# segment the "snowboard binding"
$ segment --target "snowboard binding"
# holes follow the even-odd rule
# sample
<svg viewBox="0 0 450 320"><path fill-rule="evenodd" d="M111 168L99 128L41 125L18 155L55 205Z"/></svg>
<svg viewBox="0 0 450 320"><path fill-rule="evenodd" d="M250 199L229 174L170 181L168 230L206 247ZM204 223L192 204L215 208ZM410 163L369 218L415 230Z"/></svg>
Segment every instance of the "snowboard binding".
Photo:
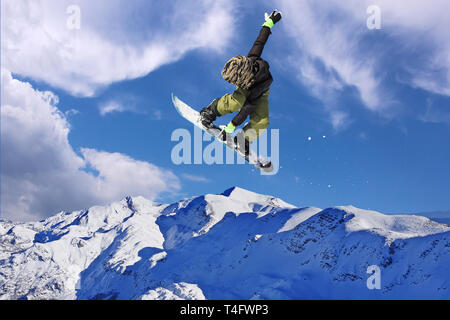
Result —
<svg viewBox="0 0 450 320"><path fill-rule="evenodd" d="M205 128L211 128L213 125L213 123L219 115L217 109L217 107L218 99L214 99L207 107L203 108L200 112L200 121Z"/></svg>

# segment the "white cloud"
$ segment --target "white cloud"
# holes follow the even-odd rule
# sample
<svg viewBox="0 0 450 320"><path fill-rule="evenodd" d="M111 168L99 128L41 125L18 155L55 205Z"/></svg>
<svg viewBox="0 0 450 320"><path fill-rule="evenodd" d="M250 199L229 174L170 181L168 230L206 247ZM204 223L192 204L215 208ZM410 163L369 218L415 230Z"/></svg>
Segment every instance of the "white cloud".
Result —
<svg viewBox="0 0 450 320"><path fill-rule="evenodd" d="M204 177L190 174L184 173L186 174L182 174L182 177L187 180L195 182L201 182L205 183L210 182L210 180Z"/></svg>
<svg viewBox="0 0 450 320"><path fill-rule="evenodd" d="M67 118L71 116L77 115L80 114L80 111L76 109L71 109L64 112L64 113Z"/></svg>
<svg viewBox="0 0 450 320"><path fill-rule="evenodd" d="M58 99L53 93L37 91L28 83L14 79L9 71L2 69L1 76L1 94L2 98L1 115L1 206L1 216L15 220L33 220L52 215L61 210L75 210L99 204L105 204L119 199L127 195L135 196L140 194L153 200L165 192L176 192L180 187L179 180L173 173L146 162L136 160L122 154L105 152L86 148L81 150L81 156L75 153L68 140L71 125L57 107Z"/></svg>
<svg viewBox="0 0 450 320"><path fill-rule="evenodd" d="M2 66L14 73L44 81L53 86L64 89L75 95L90 96L98 89L114 82L143 76L163 65L178 60L188 51L199 48L223 50L233 35L232 10L233 6L226 0L213 1L209 0L176 0L168 2L135 0L132 4L125 0L92 1L88 0L56 0L3 0L1 4L2 17L1 21L2 35L1 40ZM66 13L68 6L76 3L81 9L80 29L69 29L66 22L71 16Z"/></svg>
<svg viewBox="0 0 450 320"><path fill-rule="evenodd" d="M359 88L363 99L370 108L377 106L377 96L371 92L376 86L377 82L373 74L371 61L355 59L357 52L355 42L359 40L360 29L357 25L357 21L344 19L346 14L333 2L326 5L304 0L295 2L289 1L284 2L285 11L287 11L286 18L282 25L297 42L297 47L301 49L300 57L296 54L295 58L299 63L301 77L318 90L323 89L341 90L347 85L354 85ZM338 18L330 16L333 12L341 17Z"/></svg>
<svg viewBox="0 0 450 320"><path fill-rule="evenodd" d="M141 107L144 103L138 97L131 95L122 95L122 96L114 98L105 102L103 102L98 105L98 109L101 116L105 116L116 113L127 112L131 112L137 114L143 115L147 115L153 120L162 120L163 116L161 110L157 109L152 109L148 110Z"/></svg>
<svg viewBox="0 0 450 320"><path fill-rule="evenodd" d="M105 194L114 198L121 197L126 194L135 195L141 195L154 200L162 191L170 191L170 188L178 189L179 182L177 177L171 171L162 169L152 164L142 161L138 161L120 153L111 153L99 151L93 149L83 148L81 151L87 165L99 172L96 178L95 190L101 195Z"/></svg>
<svg viewBox="0 0 450 320"><path fill-rule="evenodd" d="M109 102L99 105L99 111L102 116L104 116L111 113L119 112L123 112L128 110L130 110L120 103L116 101L109 101Z"/></svg>
<svg viewBox="0 0 450 320"><path fill-rule="evenodd" d="M348 114L338 110L333 110L329 112L330 116L330 121L333 127L336 131L343 129L350 124L351 120L349 120L349 118Z"/></svg>
<svg viewBox="0 0 450 320"><path fill-rule="evenodd" d="M442 108L438 108L432 99L427 99L426 109L423 114L420 114L418 118L422 121L424 122L435 123L445 123L450 124L450 111L448 107L448 105L446 109L442 110Z"/></svg>
<svg viewBox="0 0 450 320"><path fill-rule="evenodd" d="M162 114L161 110L154 110L153 113L153 118L156 120L162 120Z"/></svg>
<svg viewBox="0 0 450 320"><path fill-rule="evenodd" d="M283 0L277 1L276 6L285 13L279 28L283 28L294 41L294 50L287 61L298 69L298 78L311 89L312 93L323 101L334 127L339 123L345 123L345 119L335 117L344 111L342 107L335 103L345 88L356 87L366 108L389 118L395 115L397 103L403 97L397 97L393 88L385 85L387 78L396 76L388 65L393 63L391 56L395 56L397 69L402 71L401 83L434 93L450 96L450 39L447 34L450 29L450 2L446 0L438 0L431 3L419 0L403 1L379 0L338 0L322 2L306 0L293 1ZM366 26L367 14L366 9L371 5L378 5L381 10L381 30L369 30ZM372 40L375 34L384 35L386 41L378 42Z"/></svg>
<svg viewBox="0 0 450 320"><path fill-rule="evenodd" d="M430 3L419 0L398 1L382 0L352 0L339 2L342 7L352 12L355 20L361 19L360 9L375 4L381 9L382 23L382 28L397 39L399 47L405 46L412 50L416 50L425 57L420 63L403 65L404 69L409 72L410 77L408 84L414 87L418 87L433 93L450 96L450 38L447 33L450 28L450 2L446 0L437 0ZM428 52L420 52L425 43ZM411 54L410 50L405 54Z"/></svg>

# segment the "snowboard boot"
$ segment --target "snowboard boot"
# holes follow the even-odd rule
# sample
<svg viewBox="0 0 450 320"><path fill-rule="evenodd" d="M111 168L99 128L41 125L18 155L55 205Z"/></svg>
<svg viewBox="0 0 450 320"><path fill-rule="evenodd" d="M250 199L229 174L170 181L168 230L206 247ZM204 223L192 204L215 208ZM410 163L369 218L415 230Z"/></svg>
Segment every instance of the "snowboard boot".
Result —
<svg viewBox="0 0 450 320"><path fill-rule="evenodd" d="M200 121L204 127L209 128L211 128L214 121L216 120L217 116L221 116L220 115L217 110L217 104L219 99L214 99L210 104L210 105L204 108L200 111Z"/></svg>
<svg viewBox="0 0 450 320"><path fill-rule="evenodd" d="M243 140L242 137L238 138L239 134L234 137L234 142L237 150L239 150L239 152L243 153L246 160L248 160L249 155L250 151L250 143L245 137ZM245 143L242 143L242 139L244 142Z"/></svg>

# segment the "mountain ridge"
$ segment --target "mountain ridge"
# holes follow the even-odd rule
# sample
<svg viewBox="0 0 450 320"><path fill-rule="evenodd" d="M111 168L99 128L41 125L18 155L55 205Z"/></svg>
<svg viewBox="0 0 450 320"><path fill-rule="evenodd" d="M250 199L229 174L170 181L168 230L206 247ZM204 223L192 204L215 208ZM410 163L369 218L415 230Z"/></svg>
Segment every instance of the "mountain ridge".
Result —
<svg viewBox="0 0 450 320"><path fill-rule="evenodd" d="M450 277L446 269L450 261L450 227L420 216L392 215L345 206L322 209L313 207L298 208L277 198L234 187L219 194L208 194L183 200L170 204L159 204L141 197L129 197L106 206L98 206L74 212L62 212L39 222L21 223L0 221L0 299L366 299L450 298ZM367 286L368 268L373 264L381 269L381 289L369 290Z"/></svg>

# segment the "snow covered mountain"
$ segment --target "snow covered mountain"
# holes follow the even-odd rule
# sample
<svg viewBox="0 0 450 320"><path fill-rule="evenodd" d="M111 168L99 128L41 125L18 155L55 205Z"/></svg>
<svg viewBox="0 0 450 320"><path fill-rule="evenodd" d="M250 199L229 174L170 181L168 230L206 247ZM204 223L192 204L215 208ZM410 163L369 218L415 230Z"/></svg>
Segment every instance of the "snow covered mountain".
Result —
<svg viewBox="0 0 450 320"><path fill-rule="evenodd" d="M277 198L258 194L238 188L232 188L219 195L210 194L167 205L158 204L140 197L128 198L108 206L73 212L62 212L48 219L34 223L14 223L0 220L0 299L393 299L413 298L430 299L450 299L450 226L438 223L424 217L409 215L386 215L349 206L324 209L314 208L297 208ZM369 267L375 265L380 269L380 289L368 289Z"/></svg>

